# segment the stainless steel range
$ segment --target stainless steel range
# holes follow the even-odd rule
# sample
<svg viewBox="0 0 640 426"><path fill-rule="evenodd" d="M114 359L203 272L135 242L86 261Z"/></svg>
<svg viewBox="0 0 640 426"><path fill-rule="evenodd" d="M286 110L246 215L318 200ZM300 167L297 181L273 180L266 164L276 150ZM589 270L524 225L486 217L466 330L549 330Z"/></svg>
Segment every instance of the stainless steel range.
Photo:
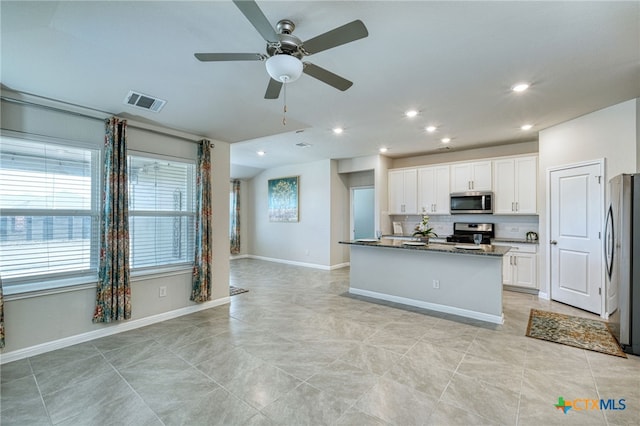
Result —
<svg viewBox="0 0 640 426"><path fill-rule="evenodd" d="M492 223L472 223L454 222L454 233L447 237L447 242L464 243L474 243L474 234L481 234L482 236L481 244L491 244L491 239L495 237L494 224Z"/></svg>

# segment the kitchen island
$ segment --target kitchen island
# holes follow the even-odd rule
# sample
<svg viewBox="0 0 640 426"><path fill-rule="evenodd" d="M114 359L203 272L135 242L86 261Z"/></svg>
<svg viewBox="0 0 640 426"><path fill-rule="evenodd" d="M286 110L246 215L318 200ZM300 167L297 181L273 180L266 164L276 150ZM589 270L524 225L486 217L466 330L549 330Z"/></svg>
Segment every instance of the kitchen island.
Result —
<svg viewBox="0 0 640 426"><path fill-rule="evenodd" d="M360 240L339 242L351 246L350 267L350 293L399 303L500 324L503 322L502 303L502 257L509 251L510 247L487 245L474 246L465 244L443 243L431 243L423 245L415 241L384 239L378 240Z"/></svg>

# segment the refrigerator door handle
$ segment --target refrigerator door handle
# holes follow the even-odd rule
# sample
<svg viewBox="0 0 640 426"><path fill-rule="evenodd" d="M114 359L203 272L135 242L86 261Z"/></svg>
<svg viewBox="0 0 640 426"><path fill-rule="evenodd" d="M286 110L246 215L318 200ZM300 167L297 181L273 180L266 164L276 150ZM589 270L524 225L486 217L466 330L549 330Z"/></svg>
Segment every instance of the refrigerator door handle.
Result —
<svg viewBox="0 0 640 426"><path fill-rule="evenodd" d="M609 279L611 279L613 270L613 265L615 253L614 229L613 214L612 206L610 206L608 210L605 226L604 248L606 267L607 272Z"/></svg>

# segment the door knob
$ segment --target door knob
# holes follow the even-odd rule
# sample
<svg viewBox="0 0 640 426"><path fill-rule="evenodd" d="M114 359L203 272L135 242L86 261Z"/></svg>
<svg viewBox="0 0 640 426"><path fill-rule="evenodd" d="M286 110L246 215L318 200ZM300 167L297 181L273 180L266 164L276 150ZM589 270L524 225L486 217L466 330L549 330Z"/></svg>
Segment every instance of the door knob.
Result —
<svg viewBox="0 0 640 426"><path fill-rule="evenodd" d="M551 239L550 244L555 245L557 245L557 241L556 240L552 240Z"/></svg>

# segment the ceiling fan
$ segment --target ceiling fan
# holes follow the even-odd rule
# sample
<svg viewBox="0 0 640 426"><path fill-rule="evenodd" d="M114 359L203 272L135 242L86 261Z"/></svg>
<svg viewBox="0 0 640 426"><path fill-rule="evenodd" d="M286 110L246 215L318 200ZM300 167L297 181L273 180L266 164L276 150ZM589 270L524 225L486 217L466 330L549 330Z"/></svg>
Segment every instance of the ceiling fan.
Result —
<svg viewBox="0 0 640 426"><path fill-rule="evenodd" d="M302 72L342 91L346 90L354 84L350 81L310 62L301 62L304 57L369 36L363 21L356 20L319 35L304 42L292 34L295 28L294 22L286 19L280 20L274 29L254 0L233 0L234 3L256 29L267 43L266 54L256 53L195 53L195 57L202 62L217 61L266 61L266 68L271 78L265 94L265 99L278 99L283 84L292 82L299 78Z"/></svg>

